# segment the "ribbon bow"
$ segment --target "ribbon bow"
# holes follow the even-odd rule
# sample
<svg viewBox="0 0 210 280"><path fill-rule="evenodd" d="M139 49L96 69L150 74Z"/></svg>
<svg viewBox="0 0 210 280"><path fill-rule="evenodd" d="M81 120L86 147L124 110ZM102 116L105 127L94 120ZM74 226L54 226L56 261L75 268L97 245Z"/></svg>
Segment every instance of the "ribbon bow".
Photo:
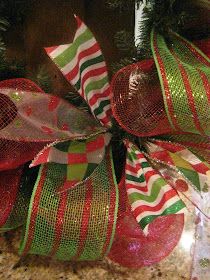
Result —
<svg viewBox="0 0 210 280"><path fill-rule="evenodd" d="M6 196L9 192L9 198L0 216L1 232L20 225L22 219L26 219L25 233L20 250L21 255L29 253L53 256L62 260L94 260L102 258L109 253L110 258L117 262L133 267L154 263L166 256L178 242L183 226L184 197L191 203L206 217L210 217L206 204L209 199L209 142L208 137L210 133L209 108L210 93L209 88L209 59L192 44L176 34L171 34L171 45L167 46L163 37L153 31L151 35L151 43L154 59L127 66L116 74L110 87L105 61L99 46L92 33L76 15L77 29L73 42L69 44L52 47L45 49L48 55L61 71L67 80L88 103L94 117L87 113L79 110L59 97L47 95L31 81L20 79L1 82L0 102L5 105L1 108L0 129L0 159L1 177L0 186ZM116 180L112 156L110 127L112 114L126 131L136 136L136 144L124 138L127 153L124 174L118 187ZM129 255L130 260L115 253L121 234L118 229L123 225L123 234L129 242L129 236L135 235L133 231L125 233L125 217L129 214L132 222L144 238L144 251L137 248ZM31 167L39 166L39 172L31 195L26 182L21 182L22 165L32 159ZM161 238L162 245L170 238L158 230L160 220L165 232L172 232L170 246L161 247L156 253L157 258L153 258L145 250L152 245L150 238L151 232L159 232L155 238ZM134 262L132 253L140 256ZM13 184L5 178L14 177Z"/></svg>

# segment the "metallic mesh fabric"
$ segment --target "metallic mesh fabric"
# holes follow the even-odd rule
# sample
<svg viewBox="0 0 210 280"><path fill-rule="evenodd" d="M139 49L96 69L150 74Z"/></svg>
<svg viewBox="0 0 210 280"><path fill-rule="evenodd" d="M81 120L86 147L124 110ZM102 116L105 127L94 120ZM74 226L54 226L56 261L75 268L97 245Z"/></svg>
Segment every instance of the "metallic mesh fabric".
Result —
<svg viewBox="0 0 210 280"><path fill-rule="evenodd" d="M117 72L112 81L112 107L113 113L117 121L124 129L133 134L139 136L148 136L166 133L170 133L171 129L164 108L164 103L156 69L153 60L147 60L130 65Z"/></svg>
<svg viewBox="0 0 210 280"><path fill-rule="evenodd" d="M138 268L160 262L164 258L170 254L179 241L184 227L184 214L178 214L159 217L149 225L147 236L141 228L132 214L127 197L125 185L125 178L123 178L120 183L119 188L119 207L117 224L115 236L112 247L108 256L111 260L123 266L131 268Z"/></svg>
<svg viewBox="0 0 210 280"><path fill-rule="evenodd" d="M159 34L153 31L151 34L151 43L153 54L158 72L163 94L165 108L171 127L174 131L185 133L193 133L210 136L210 61L207 56L198 49L194 45L175 33L170 33L170 43L168 45L165 39Z"/></svg>
<svg viewBox="0 0 210 280"><path fill-rule="evenodd" d="M107 254L111 246L114 233L118 206L118 188L113 173L113 167L111 156L111 151L109 150L101 164L95 170L90 177L74 188L66 192L58 193L58 191L66 181L66 165L51 163L46 164L41 167L31 200L25 234L20 251L22 255L27 253L52 256L61 260L95 260L100 259Z"/></svg>
<svg viewBox="0 0 210 280"><path fill-rule="evenodd" d="M50 143L73 139L86 139L92 135L96 135L106 130L90 115L86 112L81 111L76 108L62 99L49 94L45 94L31 81L23 79L6 80L0 83L0 116L1 114L0 123L1 127L0 132L0 170L4 170L17 167L22 164L33 159L35 155Z"/></svg>

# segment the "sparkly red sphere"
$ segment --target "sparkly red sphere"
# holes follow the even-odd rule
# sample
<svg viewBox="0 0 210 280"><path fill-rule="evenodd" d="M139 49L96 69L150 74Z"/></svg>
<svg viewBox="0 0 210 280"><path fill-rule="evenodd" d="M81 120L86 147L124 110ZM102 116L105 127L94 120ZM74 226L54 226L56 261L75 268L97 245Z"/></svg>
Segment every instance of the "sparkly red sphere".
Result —
<svg viewBox="0 0 210 280"><path fill-rule="evenodd" d="M153 60L148 60L129 65L117 72L112 81L111 89L112 93L112 107L113 113L116 119L121 126L130 133L139 136L149 136L167 133L171 131L165 111L164 107L164 103L159 80L155 65Z"/></svg>

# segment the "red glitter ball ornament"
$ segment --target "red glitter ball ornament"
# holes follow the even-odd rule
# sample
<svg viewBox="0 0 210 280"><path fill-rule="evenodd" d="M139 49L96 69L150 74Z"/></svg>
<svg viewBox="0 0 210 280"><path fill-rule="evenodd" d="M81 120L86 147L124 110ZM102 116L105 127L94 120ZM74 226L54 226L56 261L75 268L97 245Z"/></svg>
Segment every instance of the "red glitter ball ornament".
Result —
<svg viewBox="0 0 210 280"><path fill-rule="evenodd" d="M139 136L149 136L171 132L171 128L165 112L164 105L160 84L155 65L154 60L148 60L129 65L117 72L112 81L111 87L112 95L112 107L113 113L116 119L121 126L130 133Z"/></svg>

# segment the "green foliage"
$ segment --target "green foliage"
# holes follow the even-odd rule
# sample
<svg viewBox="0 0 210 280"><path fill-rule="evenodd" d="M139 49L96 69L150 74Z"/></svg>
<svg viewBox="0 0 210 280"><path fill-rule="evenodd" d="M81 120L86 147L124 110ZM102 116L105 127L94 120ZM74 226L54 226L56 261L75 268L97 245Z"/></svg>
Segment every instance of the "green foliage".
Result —
<svg viewBox="0 0 210 280"><path fill-rule="evenodd" d="M81 110L88 112L90 112L90 108L86 102L78 93L74 92L70 92L66 94L64 98L68 101L73 105Z"/></svg>
<svg viewBox="0 0 210 280"><path fill-rule="evenodd" d="M118 9L122 10L127 9L133 9L136 3L137 5L138 6L144 2L144 0L107 0L106 2L109 8L114 9Z"/></svg>
<svg viewBox="0 0 210 280"><path fill-rule="evenodd" d="M29 80L30 79L39 85L44 91L49 93L52 92L52 87L51 82L49 78L49 74L47 68L44 66L40 66L37 71L31 74L31 76L29 76Z"/></svg>
<svg viewBox="0 0 210 280"><path fill-rule="evenodd" d="M149 3L148 3L145 8L145 14L146 12L149 19L158 30L160 32L166 34L171 29L172 29L177 32L178 32L183 29L187 21L191 20L192 16L189 15L187 10L184 8L186 8L186 4L189 0L183 0L182 3L178 0L158 0L154 1L154 0Z"/></svg>
<svg viewBox="0 0 210 280"><path fill-rule="evenodd" d="M122 30L116 33L114 38L115 44L119 50L120 50L127 53L134 54L135 54L136 50L134 43L134 38L133 33L129 32L125 30Z"/></svg>
<svg viewBox="0 0 210 280"><path fill-rule="evenodd" d="M188 0L178 1L180 0L148 0L146 5L143 10L142 18L139 24L139 29L140 33L139 40L141 43L137 46L138 50L138 57L137 55L138 60L151 57L150 42L150 34L153 27L155 28L157 32L161 33L166 39L169 38L169 32L172 30L178 33L182 33L182 31L187 23L191 21L193 16L188 12L187 8Z"/></svg>
<svg viewBox="0 0 210 280"><path fill-rule="evenodd" d="M111 71L113 74L117 72L119 70L126 66L135 62L134 58L130 57L125 57L121 59L120 58L119 62L112 63L111 66Z"/></svg>
<svg viewBox="0 0 210 280"><path fill-rule="evenodd" d="M124 54L125 58L117 64L113 65L113 70L117 69L121 66L125 66L127 62L132 61L132 58L139 60L151 57L152 56L150 46L150 34L153 27L159 32L164 35L166 39L170 37L168 35L171 29L172 30L178 33L182 33L186 25L190 23L196 14L196 9L194 9L194 13L188 8L192 6L189 0L144 0L140 1L128 0L130 1L122 0L108 0L107 3L109 7L113 9L117 9L122 12L129 10L129 8L134 9L134 5L136 2L137 6L144 4L142 20L139 23L139 29L140 33L139 40L140 44L136 48L134 44L134 40L133 35L124 30L117 32L115 39L116 45ZM193 0L196 2L204 1L206 0Z"/></svg>
<svg viewBox="0 0 210 280"><path fill-rule="evenodd" d="M3 34L7 29L9 26L9 22L4 18L0 18L0 56L3 56L6 49L6 48L3 38Z"/></svg>
<svg viewBox="0 0 210 280"><path fill-rule="evenodd" d="M26 16L32 5L32 3L36 0L1 0L0 3L0 17L2 16L6 18L10 23L19 23L23 22Z"/></svg>
<svg viewBox="0 0 210 280"><path fill-rule="evenodd" d="M115 44L117 47L121 52L123 56L118 62L112 63L111 68L111 72L114 73L125 66L135 62L135 58L137 55L137 50L134 42L134 38L133 33L129 32L125 30L123 30L116 33L114 38Z"/></svg>
<svg viewBox="0 0 210 280"><path fill-rule="evenodd" d="M0 37L0 53L3 53L5 50L5 44L1 36Z"/></svg>
<svg viewBox="0 0 210 280"><path fill-rule="evenodd" d="M4 55L0 55L0 80L4 80L8 79L25 77L26 75L25 63L23 61L19 61L15 59L10 61L7 60Z"/></svg>
<svg viewBox="0 0 210 280"><path fill-rule="evenodd" d="M7 30L9 26L9 22L4 18L0 18L0 32L3 32Z"/></svg>

